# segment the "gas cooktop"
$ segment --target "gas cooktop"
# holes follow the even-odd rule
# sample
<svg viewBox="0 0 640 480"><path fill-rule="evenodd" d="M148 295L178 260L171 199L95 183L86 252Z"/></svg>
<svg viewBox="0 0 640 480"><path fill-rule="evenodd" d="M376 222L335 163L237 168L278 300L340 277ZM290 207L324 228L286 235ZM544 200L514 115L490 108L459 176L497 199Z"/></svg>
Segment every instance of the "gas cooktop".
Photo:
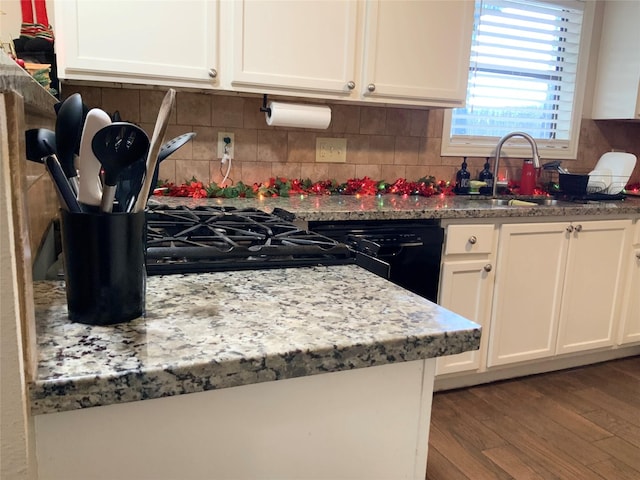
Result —
<svg viewBox="0 0 640 480"><path fill-rule="evenodd" d="M155 205L149 207L147 214L147 271L148 275L161 274L220 271L232 270L291 267L354 263L353 253L347 246L322 235L304 230L276 215L252 208L243 209L211 206L197 207Z"/></svg>

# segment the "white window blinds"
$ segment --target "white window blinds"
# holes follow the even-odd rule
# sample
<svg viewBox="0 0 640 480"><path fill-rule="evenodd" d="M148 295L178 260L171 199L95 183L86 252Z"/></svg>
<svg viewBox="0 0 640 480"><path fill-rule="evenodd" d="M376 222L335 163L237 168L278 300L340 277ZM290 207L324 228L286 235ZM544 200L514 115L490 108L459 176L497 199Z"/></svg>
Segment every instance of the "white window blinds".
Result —
<svg viewBox="0 0 640 480"><path fill-rule="evenodd" d="M466 107L453 110L451 120L451 143L473 143L473 138L482 137L498 138L515 130L527 132L535 138L566 143L570 140L573 123L580 121L579 115L574 117L574 104L576 97L576 81L583 14L583 4L577 1L553 2L522 0L476 0L476 6Z"/></svg>

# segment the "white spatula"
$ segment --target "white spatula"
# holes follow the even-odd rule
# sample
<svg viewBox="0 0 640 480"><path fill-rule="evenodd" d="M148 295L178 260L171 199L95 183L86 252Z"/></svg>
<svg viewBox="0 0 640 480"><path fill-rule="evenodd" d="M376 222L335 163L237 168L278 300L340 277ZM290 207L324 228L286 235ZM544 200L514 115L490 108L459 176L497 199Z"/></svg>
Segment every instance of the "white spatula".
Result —
<svg viewBox="0 0 640 480"><path fill-rule="evenodd" d="M148 199L153 180L153 176L156 166L158 160L158 156L168 124L171 111L175 102L176 93L174 89L169 89L166 93L160 108L152 136L146 162L146 169L144 181L132 210L132 212L136 213L144 209Z"/></svg>
<svg viewBox="0 0 640 480"><path fill-rule="evenodd" d="M84 204L94 206L100 206L102 195L102 187L99 176L101 168L101 164L96 157L92 149L92 140L95 134L104 127L112 123L110 116L101 109L95 108L89 111L87 115L82 133L78 159L79 183L78 200Z"/></svg>

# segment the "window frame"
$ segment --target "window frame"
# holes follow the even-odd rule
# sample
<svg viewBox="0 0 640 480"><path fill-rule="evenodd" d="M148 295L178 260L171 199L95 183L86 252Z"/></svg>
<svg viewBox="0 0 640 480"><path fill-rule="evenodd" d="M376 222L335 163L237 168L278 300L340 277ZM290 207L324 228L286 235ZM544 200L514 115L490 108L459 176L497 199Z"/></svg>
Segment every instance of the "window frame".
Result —
<svg viewBox="0 0 640 480"><path fill-rule="evenodd" d="M584 4L583 21L580 40L580 48L576 75L575 96L572 123L569 140L535 139L538 146L540 157L547 159L577 159L579 139L585 99L589 62L592 43L592 33L594 24L596 1L592 0L577 0ZM500 138L481 136L469 138L469 142L451 142L451 129L452 109L445 109L444 114L441 147L441 157L490 157L495 155L495 148ZM527 158L531 156L531 152L529 144L516 136L503 146L503 155L518 158ZM572 2L557 0L538 0L546 3L567 4Z"/></svg>

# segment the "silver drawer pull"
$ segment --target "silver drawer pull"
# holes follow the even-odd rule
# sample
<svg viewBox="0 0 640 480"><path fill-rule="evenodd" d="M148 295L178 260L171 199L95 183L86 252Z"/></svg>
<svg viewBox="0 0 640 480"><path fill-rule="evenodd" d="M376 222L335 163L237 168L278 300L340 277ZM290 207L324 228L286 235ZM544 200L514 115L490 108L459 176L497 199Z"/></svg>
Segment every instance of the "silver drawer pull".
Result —
<svg viewBox="0 0 640 480"><path fill-rule="evenodd" d="M376 88L375 84L371 84L373 83L369 84L368 83L367 90L370 92L374 92Z"/></svg>
<svg viewBox="0 0 640 480"><path fill-rule="evenodd" d="M475 236L471 236L468 241L472 245L477 243L477 237Z"/></svg>
<svg viewBox="0 0 640 480"><path fill-rule="evenodd" d="M583 225L579 224L575 226L575 231L577 232L581 232L583 227L581 226Z"/></svg>
<svg viewBox="0 0 640 480"><path fill-rule="evenodd" d="M347 88L350 90L356 89L355 88L356 85L354 81L349 81L347 84Z"/></svg>
<svg viewBox="0 0 640 480"><path fill-rule="evenodd" d="M483 268L485 272L491 272L492 269L492 265L490 264L486 264Z"/></svg>
<svg viewBox="0 0 640 480"><path fill-rule="evenodd" d="M574 231L574 227L571 225L570 225L566 227L566 231L570 233Z"/></svg>
<svg viewBox="0 0 640 480"><path fill-rule="evenodd" d="M212 67L209 71L209 77L212 78L216 78L217 76L217 70L213 68Z"/></svg>

